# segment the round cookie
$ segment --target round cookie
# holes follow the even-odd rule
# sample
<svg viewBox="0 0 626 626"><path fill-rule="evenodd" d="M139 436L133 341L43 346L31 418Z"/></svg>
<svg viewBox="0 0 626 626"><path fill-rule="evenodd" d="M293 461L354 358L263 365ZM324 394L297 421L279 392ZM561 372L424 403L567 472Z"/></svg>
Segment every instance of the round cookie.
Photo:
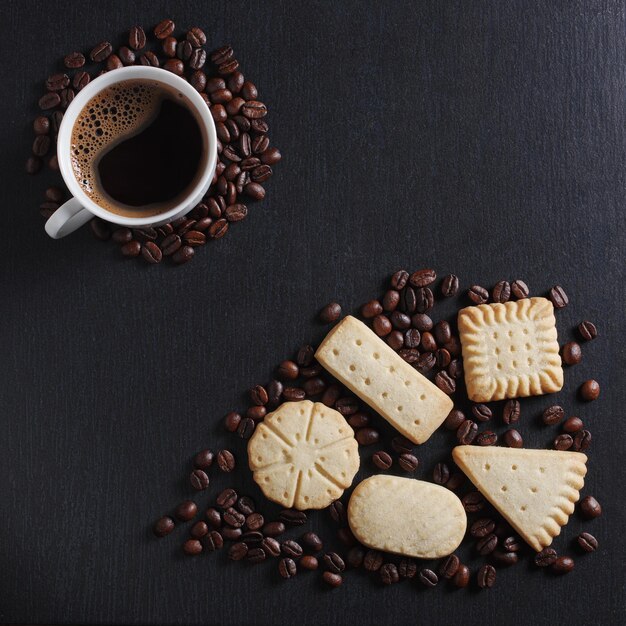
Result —
<svg viewBox="0 0 626 626"><path fill-rule="evenodd" d="M350 486L360 464L358 445L351 428L341 414L323 404L306 400L298 402L286 402L265 417L264 421L258 425L248 444L248 458L253 477L267 498L285 507L302 510L324 508L342 495L344 490Z"/></svg>

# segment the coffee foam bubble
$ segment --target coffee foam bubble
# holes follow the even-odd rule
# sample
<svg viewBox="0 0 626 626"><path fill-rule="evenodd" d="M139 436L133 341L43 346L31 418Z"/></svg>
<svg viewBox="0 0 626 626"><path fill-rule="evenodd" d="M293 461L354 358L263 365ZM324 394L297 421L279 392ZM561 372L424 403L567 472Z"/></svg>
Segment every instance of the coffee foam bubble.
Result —
<svg viewBox="0 0 626 626"><path fill-rule="evenodd" d="M157 81L139 80L132 80L113 84L96 95L84 106L73 127L71 146L71 158L74 175L84 192L98 205L112 212L119 212L117 203L104 192L99 182L98 167L99 159L114 146L124 140L139 133L153 121L157 115L164 97L183 98L182 94ZM163 207L155 206L145 214L157 214ZM138 207L133 211L137 214Z"/></svg>

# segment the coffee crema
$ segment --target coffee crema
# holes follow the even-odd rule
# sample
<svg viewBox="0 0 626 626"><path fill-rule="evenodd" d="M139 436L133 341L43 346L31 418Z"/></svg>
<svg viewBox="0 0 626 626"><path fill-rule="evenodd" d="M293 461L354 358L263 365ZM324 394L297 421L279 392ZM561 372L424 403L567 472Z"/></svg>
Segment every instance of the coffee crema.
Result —
<svg viewBox="0 0 626 626"><path fill-rule="evenodd" d="M116 214L129 217L147 217L164 213L180 203L198 181L206 167L207 150L195 109L183 94L163 83L152 80L129 80L114 84L102 90L85 105L74 123L71 140L71 158L74 176L86 195L102 208Z"/></svg>

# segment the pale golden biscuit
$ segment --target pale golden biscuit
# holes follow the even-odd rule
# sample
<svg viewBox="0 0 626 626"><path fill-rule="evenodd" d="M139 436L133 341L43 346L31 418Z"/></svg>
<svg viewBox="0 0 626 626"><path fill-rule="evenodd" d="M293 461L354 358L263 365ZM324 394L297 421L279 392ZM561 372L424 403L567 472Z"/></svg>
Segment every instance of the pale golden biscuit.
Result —
<svg viewBox="0 0 626 626"><path fill-rule="evenodd" d="M445 419L454 405L450 398L411 366L364 324L352 316L347 316L329 332L315 354L318 361L334 376L383 417L410 441L417 444L424 443Z"/></svg>
<svg viewBox="0 0 626 626"><path fill-rule="evenodd" d="M452 455L455 462L480 491L534 550L539 551L551 544L554 537L558 535L562 526L566 524L584 484L587 456L581 453L564 451L521 449L497 447L459 446L453 449Z"/></svg>
<svg viewBox="0 0 626 626"><path fill-rule="evenodd" d="M453 492L443 487L423 481L387 475L375 475L359 483L352 494L348 506L348 521L354 536L364 545L374 549L412 557L429 559L445 556L453 552L461 542L465 533L467 522L466 513L460 500Z"/></svg>
<svg viewBox="0 0 626 626"><path fill-rule="evenodd" d="M462 350L466 386L469 398L475 402L486 402L503 399L545 394L559 391L564 384L552 302L544 298L535 297L512 302L480 305L468 307L458 312L458 325Z"/></svg>
<svg viewBox="0 0 626 626"><path fill-rule="evenodd" d="M267 498L289 508L293 507L301 510L324 508L342 495L344 490L350 486L359 466L358 444L350 427L340 413L322 404L305 400L298 402L286 402L265 417L264 421L258 425L248 444L248 458L253 477Z"/></svg>

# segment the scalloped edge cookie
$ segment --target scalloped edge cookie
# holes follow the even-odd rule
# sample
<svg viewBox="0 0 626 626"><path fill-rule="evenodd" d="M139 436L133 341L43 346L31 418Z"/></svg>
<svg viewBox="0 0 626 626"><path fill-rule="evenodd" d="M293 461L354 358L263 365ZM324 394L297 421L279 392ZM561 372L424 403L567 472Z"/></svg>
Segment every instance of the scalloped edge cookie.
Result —
<svg viewBox="0 0 626 626"><path fill-rule="evenodd" d="M458 446L452 450L453 460L477 488L506 519L534 550L539 551L550 545L565 524L573 511L584 483L587 457L583 453L566 451L506 448L498 447Z"/></svg>
<svg viewBox="0 0 626 626"><path fill-rule="evenodd" d="M458 325L462 351L466 386L469 398L475 402L487 402L509 398L540 395L559 391L563 385L563 377L553 305L547 298L534 297L511 302L479 305L465 308L458 312Z"/></svg>

